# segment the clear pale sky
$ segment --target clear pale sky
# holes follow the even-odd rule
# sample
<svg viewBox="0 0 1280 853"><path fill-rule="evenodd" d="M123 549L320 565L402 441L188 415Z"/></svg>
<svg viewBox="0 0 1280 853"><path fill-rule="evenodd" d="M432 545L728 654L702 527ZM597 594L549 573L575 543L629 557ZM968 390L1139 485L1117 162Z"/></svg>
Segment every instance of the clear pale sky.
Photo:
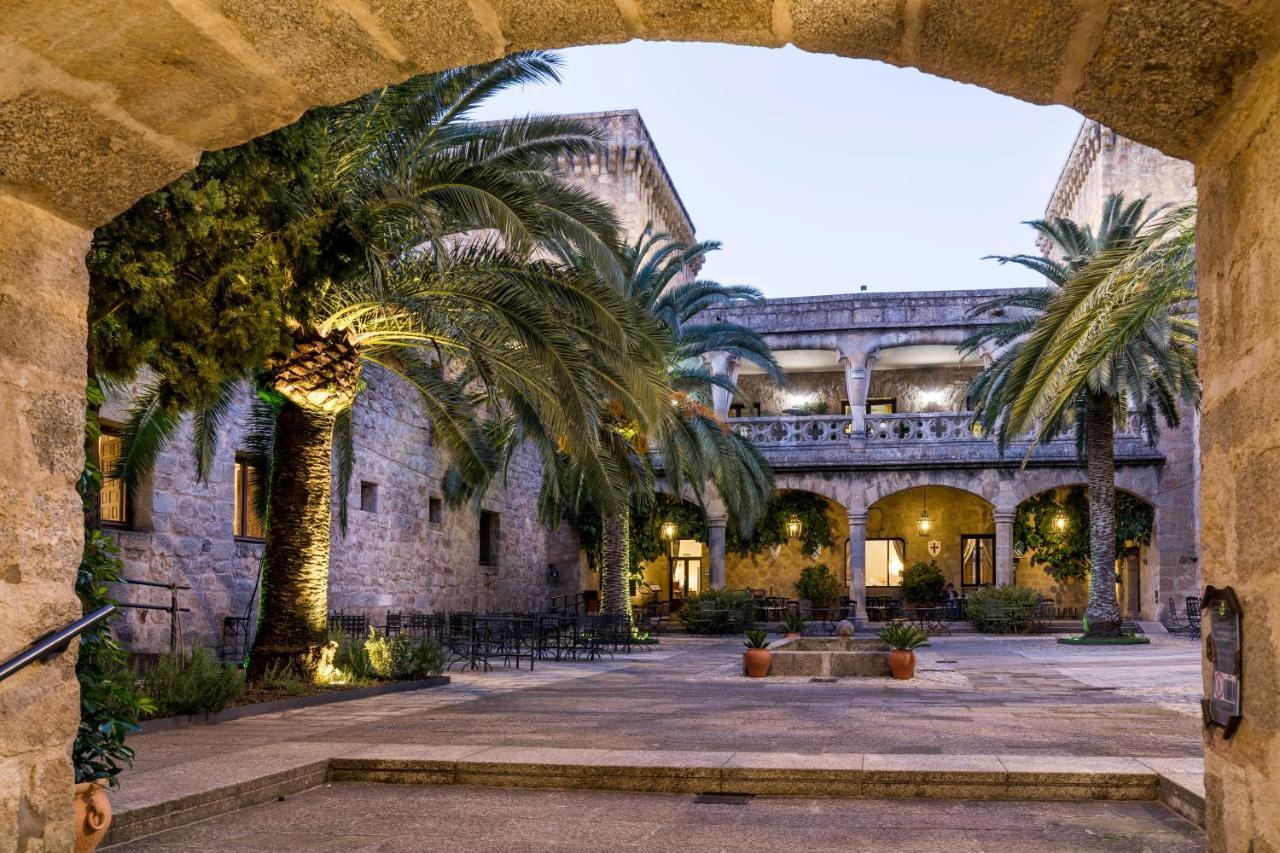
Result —
<svg viewBox="0 0 1280 853"><path fill-rule="evenodd" d="M1069 108L1034 106L981 89L878 63L805 53L794 48L778 50L718 45L635 42L562 51L564 83L505 92L486 106L480 118L497 118L528 113L600 111L635 107L640 111L702 239L719 239L725 246L704 266L703 276L724 282L753 284L772 297L851 292L866 284L873 291L998 287L1037 284L1031 272L981 260L983 255L1036 251L1024 220L1041 216L1081 120Z"/></svg>

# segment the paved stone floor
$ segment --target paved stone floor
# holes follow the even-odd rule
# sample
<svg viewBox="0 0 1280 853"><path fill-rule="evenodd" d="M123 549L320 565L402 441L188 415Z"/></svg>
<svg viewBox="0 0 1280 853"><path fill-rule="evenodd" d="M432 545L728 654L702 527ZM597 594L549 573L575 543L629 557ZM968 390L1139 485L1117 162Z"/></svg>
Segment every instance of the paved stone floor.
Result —
<svg viewBox="0 0 1280 853"><path fill-rule="evenodd" d="M1058 645L1050 638L996 638L978 635L938 638L920 654L918 680L848 679L826 684L800 679L746 679L739 676L740 641L668 641L661 650L603 663L540 664L537 669L454 674L454 683L443 688L373 698L135 737L137 764L122 782L197 756L294 742L472 744L676 750L976 754L1032 754L1169 757L1201 756L1199 647L1195 641L1161 636L1153 645L1095 650Z"/></svg>
<svg viewBox="0 0 1280 853"><path fill-rule="evenodd" d="M136 767L122 776L116 807L126 809L178 797L189 779L234 781L250 771L268 773L287 764L326 758L340 745L471 745L684 751L975 755L1122 756L1181 759L1194 765L1201 754L1199 645L1193 640L1159 635L1150 646L1095 649L1061 646L1050 637L1000 638L969 634L935 639L921 654L917 680L849 679L824 684L798 678L750 680L740 677L741 641L673 638L655 650L603 662L539 664L536 671L504 669L489 673L455 673L452 685L134 737ZM819 849L862 832L883 840L894 832L894 815L913 816L932 835L904 834L905 849L1195 849L1194 832L1177 843L1124 846L1173 817L1154 804L1044 803L1023 806L1041 817L1022 826L1009 803L896 802L874 806L865 801L758 801L738 812L695 809L686 799L540 792L479 793L474 789L352 787L301 795L292 805L350 836L381 820L380 809L414 814L368 842L370 850L410 849L415 820L437 820L467 831L470 846L443 845L429 849L480 849L493 828L485 811L466 806L477 798L491 802L508 826L519 827L518 815L578 801L587 813L609 814L623 836L651 831L670 842L707 832L690 850L719 849L712 824L687 825L714 813L749 830L757 813L762 823L801 821L795 842ZM367 849L355 841L332 848L320 840L235 841L235 818L224 817L164 834L165 843L215 849L190 840L214 826L225 849L254 849L258 844L283 850ZM1038 845L1028 833L1084 839L1089 815L1103 816L1105 827L1131 827L1094 840L1103 846ZM941 838L948 828L973 828L970 847L921 842ZM566 824L567 850L587 839L588 825ZM343 822L329 806L369 798ZM956 822L927 823L933 814L951 814ZM242 812L248 820L275 807ZM484 821L458 820L471 814L486 814ZM810 811L822 820L801 822Z"/></svg>
<svg viewBox="0 0 1280 853"><path fill-rule="evenodd" d="M643 851L647 853L710 851L852 851L1025 853L1029 851L1153 851L1168 853L1203 850L1203 837L1198 828L1154 803L961 802L940 800L853 800L759 797L744 805L698 804L688 795L512 790L349 783L335 784L135 841L111 850L156 853L183 851L451 851Z"/></svg>

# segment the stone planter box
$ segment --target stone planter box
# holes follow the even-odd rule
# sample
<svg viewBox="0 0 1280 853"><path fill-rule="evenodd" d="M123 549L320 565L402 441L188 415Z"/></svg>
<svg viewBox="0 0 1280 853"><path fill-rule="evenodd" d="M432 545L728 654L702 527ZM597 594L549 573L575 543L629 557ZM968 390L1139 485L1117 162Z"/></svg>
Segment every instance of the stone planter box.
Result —
<svg viewBox="0 0 1280 853"><path fill-rule="evenodd" d="M829 638L813 638L801 637L782 640L769 646L773 656L768 676L804 676L830 678L855 677L889 677L890 672L887 660L889 645L880 640L835 637Z"/></svg>

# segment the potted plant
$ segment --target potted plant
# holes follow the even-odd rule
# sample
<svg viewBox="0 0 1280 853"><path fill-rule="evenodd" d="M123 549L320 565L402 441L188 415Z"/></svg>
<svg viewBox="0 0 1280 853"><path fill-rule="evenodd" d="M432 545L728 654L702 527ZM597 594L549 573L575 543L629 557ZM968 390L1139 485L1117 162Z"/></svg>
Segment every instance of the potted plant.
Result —
<svg viewBox="0 0 1280 853"><path fill-rule="evenodd" d="M747 649L744 655L744 666L745 674L749 677L758 678L765 677L768 673L771 663L772 653L768 648L767 630L759 629L747 630L745 645Z"/></svg>
<svg viewBox="0 0 1280 853"><path fill-rule="evenodd" d="M916 628L906 623L892 623L879 632L879 637L890 646L891 650L888 654L888 662L893 678L904 680L913 678L916 661L914 649L926 643L929 637Z"/></svg>
<svg viewBox="0 0 1280 853"><path fill-rule="evenodd" d="M782 617L781 622L785 636L789 638L794 638L802 636L806 621L798 612L788 611Z"/></svg>

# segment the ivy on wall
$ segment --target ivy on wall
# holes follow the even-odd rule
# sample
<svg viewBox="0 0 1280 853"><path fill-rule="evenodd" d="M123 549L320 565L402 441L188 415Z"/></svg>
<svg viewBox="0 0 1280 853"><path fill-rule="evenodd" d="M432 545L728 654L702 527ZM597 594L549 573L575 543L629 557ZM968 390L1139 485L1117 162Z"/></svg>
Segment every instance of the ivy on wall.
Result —
<svg viewBox="0 0 1280 853"><path fill-rule="evenodd" d="M1032 564L1040 567L1057 580L1082 579L1087 577L1090 560L1090 544L1087 491L1083 486L1074 486L1065 490L1044 492L1023 502L1019 507L1014 524L1014 549L1016 554L1032 552ZM1128 546L1149 544L1155 513L1149 505L1127 493L1116 492L1115 534L1117 555ZM1056 522L1060 517L1066 520L1065 530L1059 530Z"/></svg>
<svg viewBox="0 0 1280 853"><path fill-rule="evenodd" d="M827 515L827 502L823 497L809 492L787 491L774 496L749 538L742 538L730 525L727 538L727 547L742 555L761 552L773 547L784 545L789 541L786 531L786 523L793 518L798 518L803 526L799 541L804 554L814 554L820 549L834 546L830 522Z"/></svg>
<svg viewBox="0 0 1280 853"><path fill-rule="evenodd" d="M643 574L639 567L642 563L661 557L666 553L666 544L661 537L661 526L669 521L677 525L679 539L693 539L703 542L707 541L707 528L705 514L701 508L691 503L663 494L659 494L650 513L633 509L632 517L631 570L633 575Z"/></svg>

